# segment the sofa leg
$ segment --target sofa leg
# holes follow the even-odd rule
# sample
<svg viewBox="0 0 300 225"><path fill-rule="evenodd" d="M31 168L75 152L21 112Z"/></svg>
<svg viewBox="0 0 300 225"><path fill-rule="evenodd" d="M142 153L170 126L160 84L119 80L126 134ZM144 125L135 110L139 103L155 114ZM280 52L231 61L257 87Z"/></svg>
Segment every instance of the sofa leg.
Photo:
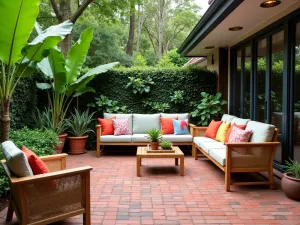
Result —
<svg viewBox="0 0 300 225"><path fill-rule="evenodd" d="M270 168L269 175L270 189L273 190L275 189L274 181L273 168L274 167Z"/></svg>
<svg viewBox="0 0 300 225"><path fill-rule="evenodd" d="M8 202L8 208L7 210L6 221L10 222L8 221L12 221L13 215L14 210L12 204L12 198L10 195L10 200Z"/></svg>
<svg viewBox="0 0 300 225"><path fill-rule="evenodd" d="M97 158L100 158L100 153L101 153L100 149L100 145L97 145Z"/></svg>
<svg viewBox="0 0 300 225"><path fill-rule="evenodd" d="M192 155L194 159L195 157L195 161L197 158L196 159L197 155L197 150L195 145L193 142L192 147Z"/></svg>
<svg viewBox="0 0 300 225"><path fill-rule="evenodd" d="M231 177L230 171L229 170L228 172L226 167L225 176L225 189L228 193L230 191L230 187Z"/></svg>

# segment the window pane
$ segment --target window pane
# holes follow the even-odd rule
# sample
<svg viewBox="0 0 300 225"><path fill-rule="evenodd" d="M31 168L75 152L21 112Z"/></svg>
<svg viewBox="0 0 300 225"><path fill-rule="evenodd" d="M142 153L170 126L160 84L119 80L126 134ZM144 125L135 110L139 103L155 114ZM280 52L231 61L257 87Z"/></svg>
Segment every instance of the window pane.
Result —
<svg viewBox="0 0 300 225"><path fill-rule="evenodd" d="M277 127L279 131L278 141L282 142L282 124L283 112L282 114L283 90L283 64L284 56L283 58L284 51L283 53L284 47L284 32L282 31L277 33L272 36L272 58L271 81L271 112L272 118L271 123ZM277 161L281 162L282 149L281 145L277 150L275 158Z"/></svg>
<svg viewBox="0 0 300 225"><path fill-rule="evenodd" d="M245 48L245 65L244 90L244 118L250 118L250 86L251 62L251 56L252 58L251 46Z"/></svg>
<svg viewBox="0 0 300 225"><path fill-rule="evenodd" d="M256 120L261 122L265 122L265 96L266 76L266 43L267 43L266 39L265 39L258 41L258 47L257 51L258 55L257 64L257 84L256 82L257 88L257 103L256 108L257 116Z"/></svg>
<svg viewBox="0 0 300 225"><path fill-rule="evenodd" d="M295 64L294 85L294 159L299 161L300 163L300 89L298 86L300 83L300 23L298 23L296 29L296 34L295 59Z"/></svg>
<svg viewBox="0 0 300 225"><path fill-rule="evenodd" d="M234 90L235 106L234 113L236 116L240 116L241 111L241 107L240 103L241 99L240 100L241 92L241 51L238 51L237 54L236 74Z"/></svg>

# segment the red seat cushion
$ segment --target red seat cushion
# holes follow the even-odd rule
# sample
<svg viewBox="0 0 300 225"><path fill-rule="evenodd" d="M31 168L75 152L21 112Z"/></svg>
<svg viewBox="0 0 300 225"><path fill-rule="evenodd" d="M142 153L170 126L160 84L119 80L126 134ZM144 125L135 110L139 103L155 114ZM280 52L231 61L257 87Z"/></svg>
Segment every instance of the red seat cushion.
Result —
<svg viewBox="0 0 300 225"><path fill-rule="evenodd" d="M50 171L44 162L33 152L24 146L22 146L22 150L25 154L28 160L29 164L30 165L34 175L49 173Z"/></svg>
<svg viewBox="0 0 300 225"><path fill-rule="evenodd" d="M208 138L215 139L219 128L223 121L218 121L212 120L207 129L204 135L204 136Z"/></svg>
<svg viewBox="0 0 300 225"><path fill-rule="evenodd" d="M114 131L113 122L112 120L117 118L114 115L114 117L110 118L111 119L106 119L98 118L98 121L101 126L102 133L100 134L103 135L114 135Z"/></svg>
<svg viewBox="0 0 300 225"><path fill-rule="evenodd" d="M173 118L160 118L161 126L162 134L174 134L174 128L172 120L174 119L177 120L178 118L179 117L175 117Z"/></svg>
<svg viewBox="0 0 300 225"><path fill-rule="evenodd" d="M239 125L233 124L229 129L226 134L225 139L225 143L229 142L228 141L233 128L234 127L241 128L239 129L245 130L245 129L247 125Z"/></svg>

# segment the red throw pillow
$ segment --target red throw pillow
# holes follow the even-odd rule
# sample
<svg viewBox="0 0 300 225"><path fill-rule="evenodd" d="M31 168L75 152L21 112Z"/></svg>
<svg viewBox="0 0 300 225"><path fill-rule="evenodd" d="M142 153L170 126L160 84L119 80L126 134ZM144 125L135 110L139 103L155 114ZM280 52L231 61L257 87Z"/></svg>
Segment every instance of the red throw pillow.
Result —
<svg viewBox="0 0 300 225"><path fill-rule="evenodd" d="M160 118L161 126L162 134L174 134L174 128L172 120L174 119L177 120L178 118L179 117L175 117L173 118Z"/></svg>
<svg viewBox="0 0 300 225"><path fill-rule="evenodd" d="M234 127L241 128L239 129L245 130L245 129L247 125L239 125L233 124L229 129L226 134L225 139L225 143L229 142L228 141L233 128Z"/></svg>
<svg viewBox="0 0 300 225"><path fill-rule="evenodd" d="M114 117L110 118L111 119L106 119L98 118L98 121L101 126L102 131L101 135L114 135L114 132L113 121L111 120L116 119L115 115Z"/></svg>
<svg viewBox="0 0 300 225"><path fill-rule="evenodd" d="M22 150L25 154L28 160L29 164L30 165L34 175L49 173L50 171L44 162L33 152L24 146L22 146Z"/></svg>
<svg viewBox="0 0 300 225"><path fill-rule="evenodd" d="M212 120L207 129L204 135L204 137L211 138L211 139L215 139L219 128L223 121L218 121Z"/></svg>

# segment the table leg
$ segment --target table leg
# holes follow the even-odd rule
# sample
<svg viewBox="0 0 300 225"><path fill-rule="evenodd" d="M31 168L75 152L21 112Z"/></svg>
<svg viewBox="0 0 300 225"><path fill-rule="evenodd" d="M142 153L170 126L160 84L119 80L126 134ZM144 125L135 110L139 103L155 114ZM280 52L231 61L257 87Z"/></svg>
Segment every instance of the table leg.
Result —
<svg viewBox="0 0 300 225"><path fill-rule="evenodd" d="M175 165L178 166L178 158L175 158Z"/></svg>
<svg viewBox="0 0 300 225"><path fill-rule="evenodd" d="M137 176L140 177L141 176L140 173L141 159L140 157L137 157L137 169L136 167L137 171Z"/></svg>
<svg viewBox="0 0 300 225"><path fill-rule="evenodd" d="M142 158L140 158L140 166L142 166Z"/></svg>
<svg viewBox="0 0 300 225"><path fill-rule="evenodd" d="M184 176L184 157L181 157L180 160L180 175L183 176Z"/></svg>

